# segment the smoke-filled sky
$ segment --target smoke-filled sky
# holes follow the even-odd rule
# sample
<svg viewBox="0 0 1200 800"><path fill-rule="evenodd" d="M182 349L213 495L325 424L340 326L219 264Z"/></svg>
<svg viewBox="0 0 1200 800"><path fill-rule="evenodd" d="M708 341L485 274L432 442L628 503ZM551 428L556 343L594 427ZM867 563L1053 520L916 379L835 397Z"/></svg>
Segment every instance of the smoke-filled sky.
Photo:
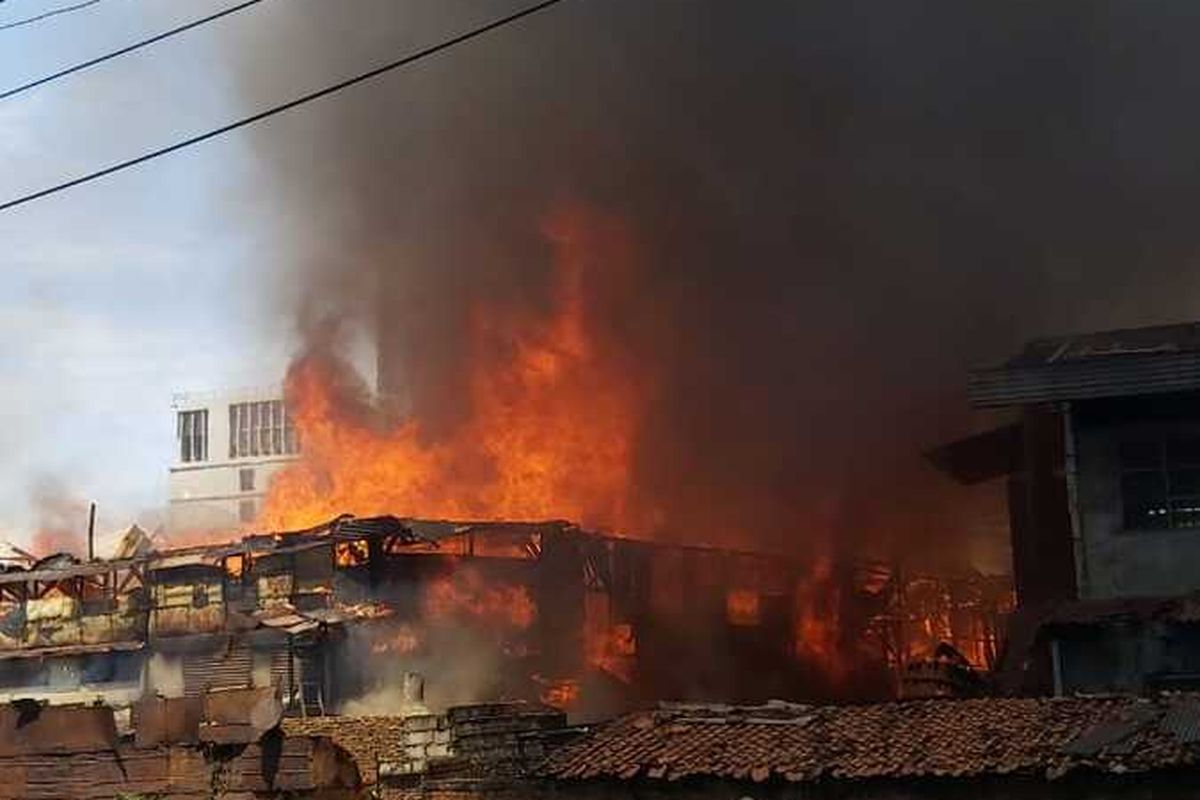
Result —
<svg viewBox="0 0 1200 800"><path fill-rule="evenodd" d="M277 379L297 342L294 323L301 300L364 315L384 294L403 334L389 346L406 369L417 411L454 423L465 308L485 298L537 310L546 304L551 265L537 220L562 201L585 203L628 222L648 265L635 296L605 309L606 337L658 374L662 387L639 439L639 479L681 517L736 510L780 540L811 523L847 538L978 541L1000 527L996 493L953 490L919 463L919 449L972 430L963 387L967 365L1003 356L1033 335L1194 319L1197 315L1194 224L1200 116L1191 110L1200 12L1192 3L908 3L573 0L466 46L146 168L0 216L0 361L8 377L0 442L0 523L26 525L46 474L123 509L160 504L171 445L170 392ZM252 12L22 98L0 101L0 188L5 198L343 77L518 7L509 0L270 0ZM39 26L0 32L0 76L7 85L217 7L214 2L114 1Z"/></svg>

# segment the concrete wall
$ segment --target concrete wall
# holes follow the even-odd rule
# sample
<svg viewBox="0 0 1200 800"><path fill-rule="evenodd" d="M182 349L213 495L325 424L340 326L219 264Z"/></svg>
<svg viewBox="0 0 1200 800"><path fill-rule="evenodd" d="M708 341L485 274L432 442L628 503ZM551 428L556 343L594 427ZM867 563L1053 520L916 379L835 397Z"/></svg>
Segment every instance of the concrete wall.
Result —
<svg viewBox="0 0 1200 800"><path fill-rule="evenodd" d="M1082 546L1077 563L1080 595L1084 599L1180 595L1200 589L1200 529L1154 530L1124 530L1118 447L1122 439L1160 434L1167 430L1183 429L1200 438L1200 421L1137 421L1130 416L1130 421L1085 422L1078 419L1073 426L1077 450L1078 510Z"/></svg>
<svg viewBox="0 0 1200 800"><path fill-rule="evenodd" d="M271 476L295 460L296 456L270 456L231 458L229 452L229 405L240 403L279 399L283 391L277 387L263 389L213 393L182 394L175 396L172 413L208 409L208 459L203 462L181 463L178 441L173 448L168 487L169 501L168 527L171 533L216 530L235 531L244 524L243 504L248 502L256 513L268 486ZM254 489L242 491L240 475L242 469L254 469Z"/></svg>

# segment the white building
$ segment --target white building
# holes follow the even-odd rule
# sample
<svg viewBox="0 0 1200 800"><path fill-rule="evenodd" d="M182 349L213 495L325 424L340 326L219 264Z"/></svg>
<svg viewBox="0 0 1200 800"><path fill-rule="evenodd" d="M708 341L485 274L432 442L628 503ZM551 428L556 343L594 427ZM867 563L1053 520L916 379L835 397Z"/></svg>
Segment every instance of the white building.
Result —
<svg viewBox="0 0 1200 800"><path fill-rule="evenodd" d="M278 388L271 390L250 390L222 393L191 393L175 395L173 406L176 416L176 447L169 478L169 530L177 532L223 529L234 530L255 518L272 475L297 457L299 446L295 429L281 399L282 393Z"/></svg>

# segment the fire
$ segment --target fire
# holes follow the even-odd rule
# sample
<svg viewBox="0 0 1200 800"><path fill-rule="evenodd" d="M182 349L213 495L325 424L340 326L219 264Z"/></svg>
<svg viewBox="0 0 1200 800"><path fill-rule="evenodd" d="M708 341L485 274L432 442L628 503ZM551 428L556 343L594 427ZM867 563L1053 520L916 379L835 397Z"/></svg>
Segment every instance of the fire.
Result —
<svg viewBox="0 0 1200 800"><path fill-rule="evenodd" d="M335 542L334 553L335 563L342 568L364 565L369 559L369 544L364 540Z"/></svg>
<svg viewBox="0 0 1200 800"><path fill-rule="evenodd" d="M591 637L588 642L588 661L592 666L602 670L628 684L633 682L636 653L636 641L632 625L625 623L612 626L607 630L602 638Z"/></svg>
<svg viewBox="0 0 1200 800"><path fill-rule="evenodd" d="M534 318L490 303L473 309L468 389L471 415L452 432L433 439L417 416L386 426L349 407L339 393L339 368L327 358L311 356L294 363L285 390L302 446L302 459L274 477L256 526L269 529L300 529L347 512L358 515L387 514L450 518L527 519L567 518L589 526L629 531L644 527L651 514L631 504L633 446L646 392L627 367L601 346L590 302L596 282L614 283L634 265L634 249L624 225L591 212L571 211L554 215L542 229L555 254L556 289L550 314Z"/></svg>
<svg viewBox="0 0 1200 800"><path fill-rule="evenodd" d="M839 614L837 588L834 578L832 560L827 557L817 558L808 580L796 588L796 612L795 653L798 658L822 665L829 677L838 682L844 677L845 668L839 643Z"/></svg>
<svg viewBox="0 0 1200 800"><path fill-rule="evenodd" d="M744 626L760 624L760 597L758 591L743 589L733 589L726 594L726 608L727 618L731 624Z"/></svg>
<svg viewBox="0 0 1200 800"><path fill-rule="evenodd" d="M371 653L378 655L382 654L405 655L413 653L421 646L421 639L416 629L409 625L402 623L388 635L381 635L374 640L371 646Z"/></svg>
<svg viewBox="0 0 1200 800"><path fill-rule="evenodd" d="M521 585L508 585L485 581L478 571L464 566L452 574L433 581L428 585L424 597L424 611L429 619L467 618L493 624L505 625L512 629L527 630L536 619L536 606L526 587Z"/></svg>
<svg viewBox="0 0 1200 800"><path fill-rule="evenodd" d="M633 679L637 652L636 635L632 623L614 621L607 596L596 592L588 592L585 596L585 615L584 642L587 661L592 667L602 670L626 683L632 683Z"/></svg>
<svg viewBox="0 0 1200 800"><path fill-rule="evenodd" d="M572 708L578 703L581 693L580 681L574 678L558 679L547 679L534 675L533 679L541 687L540 696L541 703L560 709L568 710Z"/></svg>

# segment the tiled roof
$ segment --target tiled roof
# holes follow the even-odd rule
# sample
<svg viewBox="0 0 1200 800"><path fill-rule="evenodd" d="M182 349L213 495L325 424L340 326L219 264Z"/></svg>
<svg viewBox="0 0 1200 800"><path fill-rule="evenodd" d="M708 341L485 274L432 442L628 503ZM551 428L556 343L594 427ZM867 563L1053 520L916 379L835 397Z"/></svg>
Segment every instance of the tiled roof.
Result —
<svg viewBox="0 0 1200 800"><path fill-rule="evenodd" d="M1111 772L1132 772L1196 763L1195 740L1200 737L1200 695L1177 695L1154 700L1115 698L941 700L838 707L810 707L776 703L758 707L666 706L654 711L631 714L597 726L591 732L555 750L536 771L545 777L560 779L675 779L704 776L740 780L813 781L932 777L967 777L1016 773L1054 778L1078 767Z"/></svg>

